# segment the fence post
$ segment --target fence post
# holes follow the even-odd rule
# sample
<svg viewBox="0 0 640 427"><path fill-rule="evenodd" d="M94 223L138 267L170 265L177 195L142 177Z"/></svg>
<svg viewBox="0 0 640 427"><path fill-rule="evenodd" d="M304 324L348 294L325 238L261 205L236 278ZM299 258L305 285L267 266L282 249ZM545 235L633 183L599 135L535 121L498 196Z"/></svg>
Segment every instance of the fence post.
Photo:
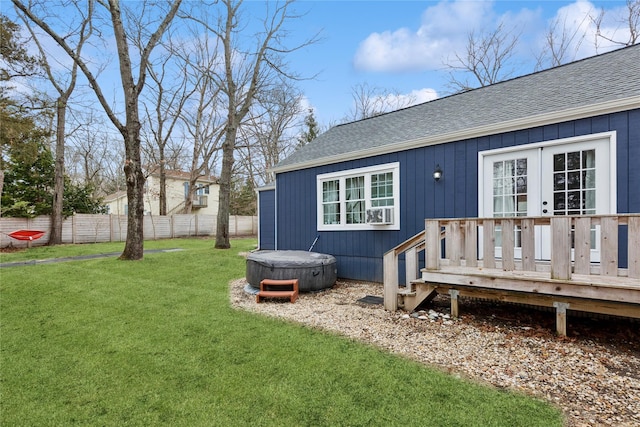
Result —
<svg viewBox="0 0 640 427"><path fill-rule="evenodd" d="M76 244L77 240L76 236L77 232L76 227L76 215L74 214L71 219L72 225L72 243L75 244Z"/></svg>

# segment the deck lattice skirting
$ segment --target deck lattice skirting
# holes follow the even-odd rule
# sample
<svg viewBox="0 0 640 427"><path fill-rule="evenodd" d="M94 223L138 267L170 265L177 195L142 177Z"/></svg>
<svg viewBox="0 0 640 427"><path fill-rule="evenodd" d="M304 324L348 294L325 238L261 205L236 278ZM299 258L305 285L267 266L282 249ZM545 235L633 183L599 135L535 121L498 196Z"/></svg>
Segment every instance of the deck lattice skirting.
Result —
<svg viewBox="0 0 640 427"><path fill-rule="evenodd" d="M640 214L619 214L621 215L490 218L432 219L425 220L425 230L387 252L384 256L384 305L387 310L403 309L410 311L439 294L450 295L452 316L458 316L458 296L464 296L550 307L556 307L557 333L565 336L567 310L582 311L636 318L640 318ZM536 239L548 232L549 260L536 260ZM592 260L592 228L599 231L599 260ZM627 235L627 260L620 260L619 235ZM406 286L400 289L398 267L404 253ZM425 251L423 269L419 265L419 253ZM501 244L496 248L496 231L501 234ZM626 268L619 268L619 263L626 264Z"/></svg>

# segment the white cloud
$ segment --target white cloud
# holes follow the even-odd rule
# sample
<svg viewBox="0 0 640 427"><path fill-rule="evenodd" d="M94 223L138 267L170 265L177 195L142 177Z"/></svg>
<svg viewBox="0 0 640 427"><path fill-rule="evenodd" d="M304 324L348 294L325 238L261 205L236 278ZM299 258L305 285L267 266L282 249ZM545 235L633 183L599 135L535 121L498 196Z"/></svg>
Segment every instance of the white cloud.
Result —
<svg viewBox="0 0 640 427"><path fill-rule="evenodd" d="M441 2L434 6L427 8L423 14L420 27L415 31L405 28L379 33L372 33L360 44L354 58L354 66L358 69L374 71L418 71L440 68L446 55L464 46L468 32L475 28L480 28L493 19L492 2L482 2L457 0L453 2Z"/></svg>
<svg viewBox="0 0 640 427"><path fill-rule="evenodd" d="M429 88L424 88L422 89L414 90L410 93L406 95L400 95L403 97L414 101L409 105L415 105L434 100L438 98L437 90Z"/></svg>
<svg viewBox="0 0 640 427"><path fill-rule="evenodd" d="M563 63L574 61L618 48L629 39L629 28L625 22L628 18L628 10L626 6L616 7L605 9L596 8L589 0L578 0L573 3L560 8L552 19L550 19L544 33L539 34L538 51L549 49L547 37L549 33L549 29L553 27L555 34L555 44L563 52L562 59ZM600 29L601 38L598 35L598 29L595 22L602 12L603 14ZM610 42L614 40L619 43Z"/></svg>
<svg viewBox="0 0 640 427"><path fill-rule="evenodd" d="M557 24L556 31L563 31L570 39L563 62L568 62L618 48L629 39L627 6L617 2L607 9L608 3L604 3L604 16L600 29L602 37L597 37L597 28L594 22L601 10L588 0L577 0L558 9L554 17L546 23L542 21L542 5L536 9L518 8L518 3L513 1L514 9L499 15L494 8L496 4L491 1L443 0L435 5L427 8L422 15L420 26L414 30L406 27L373 33L361 42L354 56L354 65L356 69L364 71L391 72L424 71L441 69L445 63L449 63L455 52L462 53L465 48L470 31L481 32L494 29L501 22L505 23L505 28L520 38L516 53L522 63L528 63L538 56L545 46L545 34L553 23ZM619 43L613 43L605 39L612 39Z"/></svg>
<svg viewBox="0 0 640 427"><path fill-rule="evenodd" d="M554 17L549 21L549 27L554 29L556 38L555 42L557 46L561 43L566 44L566 50L568 57L564 58L567 62L579 58L590 56L595 54L595 47L593 42L595 39L595 28L591 18L596 16L597 12L592 3L588 1L579 0L559 9ZM543 40L544 45L549 43Z"/></svg>

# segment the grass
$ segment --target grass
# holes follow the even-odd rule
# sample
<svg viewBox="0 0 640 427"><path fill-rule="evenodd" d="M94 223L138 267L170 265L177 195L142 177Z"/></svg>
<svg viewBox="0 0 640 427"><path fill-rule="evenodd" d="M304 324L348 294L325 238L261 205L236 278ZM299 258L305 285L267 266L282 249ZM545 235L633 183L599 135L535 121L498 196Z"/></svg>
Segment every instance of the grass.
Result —
<svg viewBox="0 0 640 427"><path fill-rule="evenodd" d="M255 240L234 240L229 251L213 250L213 241L191 239L146 242L145 249L181 247L185 251L148 254L139 262L118 261L114 257L0 269L0 376L1 393L0 422L5 426L75 425L268 426L414 426L550 426L563 424L559 410L539 400L464 381L357 342L309 328L232 309L229 304L228 281L244 276L244 260L236 254L254 248ZM78 247L37 248L24 252L1 255L1 262L15 261L71 255ZM81 245L82 254L122 250L108 245Z"/></svg>

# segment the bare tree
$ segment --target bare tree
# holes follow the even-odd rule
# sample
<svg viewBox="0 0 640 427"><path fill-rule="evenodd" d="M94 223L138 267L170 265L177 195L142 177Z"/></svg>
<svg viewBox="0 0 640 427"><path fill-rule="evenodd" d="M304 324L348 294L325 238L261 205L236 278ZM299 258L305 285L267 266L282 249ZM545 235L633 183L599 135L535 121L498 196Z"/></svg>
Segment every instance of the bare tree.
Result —
<svg viewBox="0 0 640 427"><path fill-rule="evenodd" d="M141 141L140 134L141 124L139 110L139 98L146 81L149 59L152 52L158 44L178 11L182 0L175 0L167 4L167 10L159 10L156 3L143 3L137 13L125 13L126 17L144 16L148 18L140 33L147 42L142 44L143 49L137 52L137 64L132 63L130 39L132 35L127 30L119 0L108 0L108 2L98 2L107 12L109 25L117 46L119 68L125 107L124 123L106 98L94 72L90 68L91 61L78 55L65 38L51 26L28 5L19 0L12 0L15 6L27 17L51 37L73 60L84 74L108 117L122 135L124 141L125 161L124 168L127 184L127 193L129 208L127 226L127 236L124 250L119 259L138 260L143 258L144 237L143 230L144 201L143 196L145 179L141 162ZM86 4L87 8L93 7L94 1L90 0ZM60 10L57 6L48 8L50 10ZM155 31L151 32L147 29L155 27Z"/></svg>
<svg viewBox="0 0 640 427"><path fill-rule="evenodd" d="M189 167L190 177L184 209L185 214L191 212L197 181L201 176L211 176L212 164L216 163L216 157L221 148L221 144L224 134L224 108L221 104L221 86L214 76L213 70L220 67L220 61L218 44L219 40L206 34L195 34L191 42L192 46L187 50L180 53L186 65L185 70L187 75L190 95L185 107L181 109L180 116L184 133L188 138L192 148Z"/></svg>
<svg viewBox="0 0 640 427"><path fill-rule="evenodd" d="M49 81L57 93L57 98L55 103L56 115L55 159L53 203L51 217L50 235L48 245L62 244L63 207L65 172L65 164L66 128L68 104L76 85L78 73L78 65L74 62L68 72L68 78L54 74L47 54L29 21L23 14L18 13L22 19L39 51L41 65ZM71 45L70 40L77 39L73 54L80 56L84 45L91 35L92 31L91 23L93 11L93 4L89 3L86 13L79 9L80 21L77 27L62 37Z"/></svg>
<svg viewBox="0 0 640 427"><path fill-rule="evenodd" d="M630 46L640 42L640 0L627 0L626 5L627 13L617 22L625 28L622 32L624 34L623 38L617 38L616 33L610 34L606 34L603 28L604 26L605 10L601 9L600 13L595 17L591 19L596 26L596 46L598 46L598 40L601 39L609 42L615 45L622 46Z"/></svg>
<svg viewBox="0 0 640 427"><path fill-rule="evenodd" d="M558 66L570 62L574 61L577 57L579 50L587 35L583 25L589 17L585 15L580 23L572 27L567 21L565 16L563 20L558 17L551 22L545 33L544 44L540 52L537 56L535 69L539 70Z"/></svg>
<svg viewBox="0 0 640 427"><path fill-rule="evenodd" d="M519 34L515 33L515 29L508 29L501 22L496 29L478 34L474 31L469 34L464 54L454 53L454 59L445 61L445 67L449 69L449 86L456 92L463 92L479 86L481 87L493 84L511 77L514 71L509 62L515 53L519 38ZM465 78L461 79L456 75L461 72ZM472 81L471 83L468 78L470 74Z"/></svg>
<svg viewBox="0 0 640 427"><path fill-rule="evenodd" d="M123 173L119 168L122 163L122 153L117 150L113 142L113 134L97 131L97 129L104 128L109 125L103 121L103 117L90 110L86 115L72 110L74 119L77 124L75 130L67 135L67 145L65 151L65 169L71 180L91 186L97 194L103 196L117 190L125 188Z"/></svg>
<svg viewBox="0 0 640 427"><path fill-rule="evenodd" d="M220 186L220 194L215 247L225 249L230 247L229 230L230 198L232 187L233 166L239 128L255 101L257 96L282 79L289 79L298 77L288 73L284 58L287 54L313 43L315 39L309 40L297 46L290 48L284 45L287 33L285 24L289 21L300 17L291 11L293 0L288 0L281 2L265 2L266 16L263 21L264 30L250 38L254 41L253 47L243 47L240 36L246 25L241 25L242 19L240 8L242 1L220 0L223 11L217 25L213 25L203 19L199 20L207 29L217 37L222 48L222 67L211 71L223 95L226 112L226 121L224 127L224 136L222 144L222 164L219 182Z"/></svg>
<svg viewBox="0 0 640 427"><path fill-rule="evenodd" d="M416 99L415 95L401 95L398 91L385 89L369 85L368 83L361 83L352 87L353 106L349 114L345 117L344 121L354 121L376 116L391 111L407 107L415 103Z"/></svg>
<svg viewBox="0 0 640 427"><path fill-rule="evenodd" d="M263 184L271 182L273 178L268 170L274 166L294 150L298 144L296 132L302 118L303 108L301 104L302 94L290 84L283 82L281 86L277 86L259 96L256 103L248 115L245 125L241 127L239 134L239 144L237 148L237 156L240 166L238 173L233 174L237 180L241 174L243 184L248 180L253 188Z"/></svg>
<svg viewBox="0 0 640 427"><path fill-rule="evenodd" d="M173 52L173 48L170 44L164 48L164 53L157 61L148 63L149 75L152 81L151 87L151 94L144 106L150 132L153 137L152 143L147 145L146 155L159 175L159 215L167 215L166 171L169 160L167 151L172 149L170 144L184 106L194 89L187 88L188 77L185 63L175 63L176 56ZM170 156L175 158L175 149L174 154Z"/></svg>

